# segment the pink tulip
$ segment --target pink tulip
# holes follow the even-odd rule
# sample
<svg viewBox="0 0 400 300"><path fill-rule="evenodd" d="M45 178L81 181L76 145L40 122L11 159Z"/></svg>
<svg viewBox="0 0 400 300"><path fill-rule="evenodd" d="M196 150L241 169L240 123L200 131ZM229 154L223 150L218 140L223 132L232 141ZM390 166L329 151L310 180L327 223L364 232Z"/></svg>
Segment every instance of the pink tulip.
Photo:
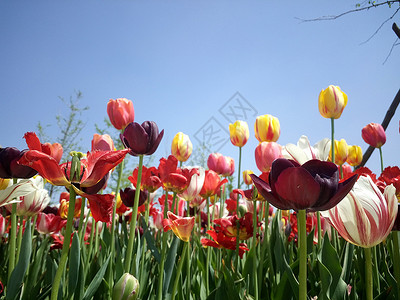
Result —
<svg viewBox="0 0 400 300"><path fill-rule="evenodd" d="M262 142L256 147L255 152L255 156L256 164L258 168L261 172L268 172L271 168L273 161L278 158L282 157L282 147L278 144L274 142Z"/></svg>
<svg viewBox="0 0 400 300"><path fill-rule="evenodd" d="M67 221L67 220L62 219L60 216L52 214L39 213L37 217L37 224L36 222L38 232L44 234L52 234L57 232L61 230L65 225Z"/></svg>
<svg viewBox="0 0 400 300"><path fill-rule="evenodd" d="M234 162L233 158L225 156L219 153L214 153L210 154L207 161L207 165L209 169L224 177L231 176L234 172L235 168L234 166Z"/></svg>
<svg viewBox="0 0 400 300"><path fill-rule="evenodd" d="M385 144L386 140L386 134L384 129L381 124L375 123L371 123L367 125L362 129L362 137L365 142L371 146L377 148L379 148Z"/></svg>

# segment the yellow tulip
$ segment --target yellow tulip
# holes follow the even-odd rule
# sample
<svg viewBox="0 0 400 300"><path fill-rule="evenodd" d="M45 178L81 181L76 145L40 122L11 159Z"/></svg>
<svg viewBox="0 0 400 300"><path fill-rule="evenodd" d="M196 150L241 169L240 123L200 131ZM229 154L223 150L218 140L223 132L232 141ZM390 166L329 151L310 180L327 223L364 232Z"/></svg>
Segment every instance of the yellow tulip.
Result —
<svg viewBox="0 0 400 300"><path fill-rule="evenodd" d="M5 189L9 186L10 182L10 179L0 178L0 190L4 190Z"/></svg>
<svg viewBox="0 0 400 300"><path fill-rule="evenodd" d="M275 142L279 139L280 133L280 124L278 118L268 114L260 116L259 115L256 119L255 126L254 124L255 135L257 139L260 143L263 142Z"/></svg>
<svg viewBox="0 0 400 300"><path fill-rule="evenodd" d="M178 161L183 162L187 161L191 154L193 149L192 143L187 135L181 132L178 132L173 139L171 147L171 152L172 154Z"/></svg>
<svg viewBox="0 0 400 300"><path fill-rule="evenodd" d="M326 118L330 118L339 119L344 109L347 104L348 99L346 94L341 91L340 87L331 85L329 87L321 91L319 95L319 110L321 115Z"/></svg>
<svg viewBox="0 0 400 300"><path fill-rule="evenodd" d="M253 171L249 170L246 170L242 172L244 182L246 185L250 185L252 184L252 180L250 176L252 174L254 174Z"/></svg>
<svg viewBox="0 0 400 300"><path fill-rule="evenodd" d="M234 123L229 125L230 139L233 145L236 146L240 147L244 146L247 142L249 137L249 129L248 125L245 121L241 121L239 120Z"/></svg>
<svg viewBox="0 0 400 300"><path fill-rule="evenodd" d="M348 155L348 146L347 142L343 139L342 139L339 141L335 140L334 143L335 143L334 148L335 146L335 162L337 165L341 165L345 163L347 159ZM332 161L331 153L330 152L329 159Z"/></svg>
<svg viewBox="0 0 400 300"><path fill-rule="evenodd" d="M348 152L347 163L352 166L358 166L361 162L363 158L363 155L361 147L356 145L354 145L348 147Z"/></svg>

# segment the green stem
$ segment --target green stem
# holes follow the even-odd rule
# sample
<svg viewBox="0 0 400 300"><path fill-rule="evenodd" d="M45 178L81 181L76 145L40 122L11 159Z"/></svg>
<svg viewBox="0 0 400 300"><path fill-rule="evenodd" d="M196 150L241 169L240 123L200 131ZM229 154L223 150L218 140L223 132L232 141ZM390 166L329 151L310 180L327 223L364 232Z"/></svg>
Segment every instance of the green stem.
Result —
<svg viewBox="0 0 400 300"><path fill-rule="evenodd" d="M10 279L11 274L15 266L15 255L16 247L17 219L16 215L17 203L13 203L12 206L11 217L11 224L9 242L9 250L8 248L9 256L8 275L8 279ZM17 179L13 178L13 184L17 184Z"/></svg>
<svg viewBox="0 0 400 300"><path fill-rule="evenodd" d="M68 214L67 218L67 222L65 230L64 239L59 265L56 272L53 283L51 293L51 300L57 300L58 296L58 293L61 282L62 277L66 263L67 262L71 236L72 230L73 221L75 205L76 195L75 191L71 185L69 189L70 194Z"/></svg>
<svg viewBox="0 0 400 300"><path fill-rule="evenodd" d="M115 217L116 213L117 201L118 196L123 172L124 164L124 160L119 164L118 173L118 178L116 187L115 192L115 202L113 206L112 218L111 225L111 244L110 253L111 257L109 261L109 264L107 272L108 272L107 276L110 289L110 294L112 294L112 289L114 285L114 281L113 276L114 276L113 267L115 256Z"/></svg>
<svg viewBox="0 0 400 300"><path fill-rule="evenodd" d="M174 300L175 298L176 293L178 285L180 279L180 275L182 270L183 264L185 260L189 242L185 242L184 245L184 249L183 247L181 258L178 265L177 271L174 282L173 287L171 300ZM189 276L187 279L189 280ZM188 297L190 296L188 295L187 295Z"/></svg>
<svg viewBox="0 0 400 300"><path fill-rule="evenodd" d="M16 263L17 265L20 253L21 248L22 236L24 228L24 224L23 223L24 218L25 217L21 216L19 218L19 227L17 239L16 248ZM30 222L30 219L29 220Z"/></svg>
<svg viewBox="0 0 400 300"><path fill-rule="evenodd" d="M334 140L335 142L334 137L334 118L331 118L331 154L332 162L335 163L335 145Z"/></svg>
<svg viewBox="0 0 400 300"><path fill-rule="evenodd" d="M381 168L381 173L383 172L384 168L383 160L382 147L377 148L379 149L380 158Z"/></svg>
<svg viewBox="0 0 400 300"><path fill-rule="evenodd" d="M210 247L207 247L206 267L205 275L206 285L206 295L209 295L209 266L211 250ZM207 218L207 230L210 230L211 225L210 214L209 206L210 200L208 196L206 200Z"/></svg>
<svg viewBox="0 0 400 300"><path fill-rule="evenodd" d="M257 242L257 202L255 199L253 202L254 209L253 207L253 244L252 246L254 251L256 252ZM257 272L254 272L254 290L255 300L259 300L258 281ZM257 257L256 253L254 253L253 258L253 270L257 270Z"/></svg>
<svg viewBox="0 0 400 300"><path fill-rule="evenodd" d="M321 247L322 237L321 220L320 212L318 210L317 212L317 222L318 238L318 249L322 248Z"/></svg>
<svg viewBox="0 0 400 300"><path fill-rule="evenodd" d="M270 263L268 264L270 271L271 276L268 280L272 280L272 276L274 273L272 261L271 247L269 247L269 235L268 231L269 223L269 203L265 201L264 210L264 231L262 247L260 253L260 259L258 267L258 272L259 286L259 290L261 293L261 285L262 281L261 278L263 278L262 274L264 263L264 257L266 252L268 251L268 255Z"/></svg>
<svg viewBox="0 0 400 300"><path fill-rule="evenodd" d="M80 210L80 215L78 229L78 235L80 238L80 240L82 235L82 231L84 220L84 214L85 210L86 198L84 197L82 197L81 209Z"/></svg>
<svg viewBox="0 0 400 300"><path fill-rule="evenodd" d="M372 300L373 298L373 289L372 270L372 261L371 248L364 248L365 260L365 281L366 295L366 299L368 300Z"/></svg>
<svg viewBox="0 0 400 300"><path fill-rule="evenodd" d="M130 231L127 250L126 254L125 263L125 272L131 273L130 272L131 262L132 258L133 246L135 237L136 227L138 208L140 192L141 182L142 173L143 159L144 155L140 155L139 158L138 175L137 179L135 195L134 204L132 211L132 216L130 226ZM138 274L132 274L135 276Z"/></svg>
<svg viewBox="0 0 400 300"><path fill-rule="evenodd" d="M239 221L237 221L236 227L237 227L236 246L236 269L238 269L239 261L239 248L240 240L239 242L240 226ZM238 174L238 187L236 188L240 189L241 184L240 183L241 161L242 151L242 147L239 147L239 155ZM237 206L236 213L238 218L240 217L239 214L239 200L240 198L238 193L237 198Z"/></svg>
<svg viewBox="0 0 400 300"><path fill-rule="evenodd" d="M299 247L299 259L300 263L299 268L299 300L307 300L307 253L306 218L306 210L299 210L297 215L298 219L298 225Z"/></svg>

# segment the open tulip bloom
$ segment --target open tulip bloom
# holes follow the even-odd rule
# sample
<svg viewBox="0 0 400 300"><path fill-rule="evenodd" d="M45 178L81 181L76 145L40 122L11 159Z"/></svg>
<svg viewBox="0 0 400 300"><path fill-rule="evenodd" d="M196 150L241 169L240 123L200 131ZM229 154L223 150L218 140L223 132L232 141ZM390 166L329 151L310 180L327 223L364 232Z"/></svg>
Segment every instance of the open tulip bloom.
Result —
<svg viewBox="0 0 400 300"><path fill-rule="evenodd" d="M369 176L360 176L360 177L350 192L339 204L328 211L321 213L336 229L343 238L349 242L365 248L370 248L382 242L388 236L394 224L398 210L398 202L395 194L396 190L393 185L386 186L383 194Z"/></svg>
<svg viewBox="0 0 400 300"><path fill-rule="evenodd" d="M269 184L258 177L254 174L250 175L260 194L275 207L284 210L292 209L297 210L320 211L327 210L338 204L347 194L350 191L357 179L357 175L354 175L343 182L339 182L339 172L337 167L334 163L317 160L311 160L301 165L294 161L282 158L273 161L269 178Z"/></svg>

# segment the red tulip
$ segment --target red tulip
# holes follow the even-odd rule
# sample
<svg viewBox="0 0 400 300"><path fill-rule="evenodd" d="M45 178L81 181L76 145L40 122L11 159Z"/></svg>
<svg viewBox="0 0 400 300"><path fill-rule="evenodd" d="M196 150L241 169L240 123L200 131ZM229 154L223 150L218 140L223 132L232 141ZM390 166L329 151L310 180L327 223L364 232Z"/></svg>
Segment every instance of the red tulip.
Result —
<svg viewBox="0 0 400 300"><path fill-rule="evenodd" d="M287 210L292 209L296 210L321 211L330 209L339 203L347 194L351 189L357 179L357 174L342 182L339 182L339 172L337 167L334 163L317 160L311 160L302 165L290 160L279 158L273 163L269 177L269 184L264 181L255 175L251 175L253 182L262 196L274 206L280 209Z"/></svg>
<svg viewBox="0 0 400 300"><path fill-rule="evenodd" d="M229 237L225 235L222 231L217 232L213 230L208 230L207 233L213 240L205 238L201 239L201 244L205 247L212 246L210 247L219 248L223 248L233 250L237 249L236 248L236 237ZM243 253L244 255L245 251L249 251L249 249L245 243L240 243L239 246L239 254L240 258L243 258Z"/></svg>
<svg viewBox="0 0 400 300"><path fill-rule="evenodd" d="M157 168L155 167L146 168L145 166L142 167L141 188L142 190L146 190L150 193L152 193L156 191L160 186L161 188L162 183L159 177L159 172ZM138 168L135 168L132 174L133 175L128 177L128 178L135 187L136 188L138 172Z"/></svg>
<svg viewBox="0 0 400 300"><path fill-rule="evenodd" d="M200 195L204 198L210 197L220 192L220 187L225 183L229 181L226 179L221 180L221 179L217 173L212 170L207 170L205 176L205 178L203 186L200 192Z"/></svg>
<svg viewBox="0 0 400 300"><path fill-rule="evenodd" d="M52 214L39 213L37 216L37 222L36 224L38 232L42 233L43 234L52 234L57 232L61 230L65 225L67 221L63 219L59 216Z"/></svg>
<svg viewBox="0 0 400 300"><path fill-rule="evenodd" d="M213 222L218 225L218 230L223 232L226 236L231 237L237 237L237 222L239 222L239 240L246 240L253 236L253 214L248 212L242 217L238 218L236 214L232 216L229 216L225 218L215 219Z"/></svg>
<svg viewBox="0 0 400 300"><path fill-rule="evenodd" d="M63 149L61 144L57 143L49 144L51 143L46 143L42 144L37 136L34 132L28 132L26 133L25 133L24 137L28 146L29 150L35 150L40 151L54 158L57 162L58 163L60 162L63 154Z"/></svg>

